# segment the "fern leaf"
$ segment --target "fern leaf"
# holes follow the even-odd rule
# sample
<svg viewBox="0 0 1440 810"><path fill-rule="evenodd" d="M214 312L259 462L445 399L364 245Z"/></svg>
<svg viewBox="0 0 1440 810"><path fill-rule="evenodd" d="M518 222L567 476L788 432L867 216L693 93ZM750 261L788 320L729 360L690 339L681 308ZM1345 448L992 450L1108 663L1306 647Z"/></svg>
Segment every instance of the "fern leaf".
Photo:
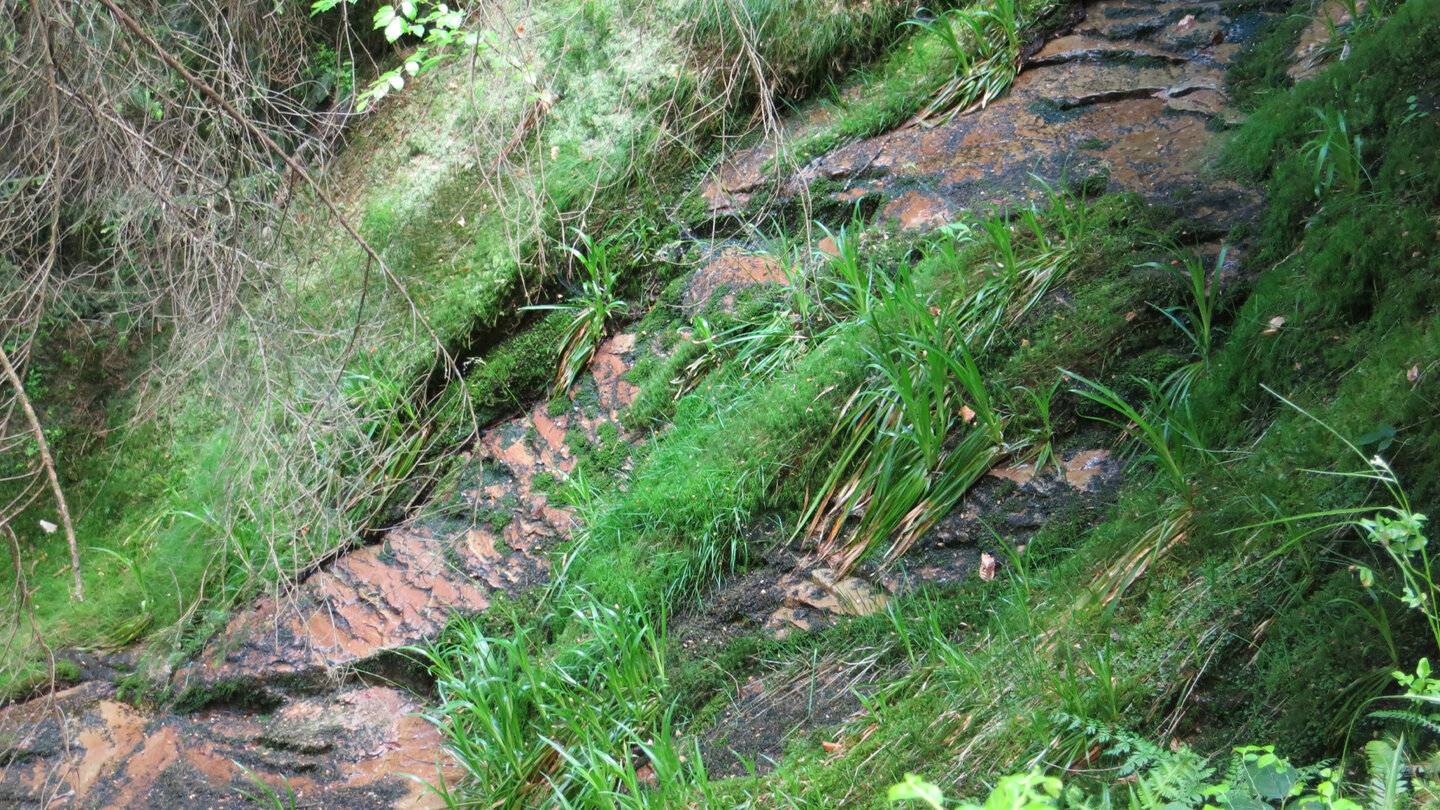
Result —
<svg viewBox="0 0 1440 810"><path fill-rule="evenodd" d="M1416 712L1401 710L1381 710L1373 712L1369 715L1373 718L1392 720L1402 722L1416 728L1420 728L1440 736L1440 722L1436 722L1438 717L1422 715Z"/></svg>
<svg viewBox="0 0 1440 810"><path fill-rule="evenodd" d="M1387 740L1374 740L1366 744L1365 753L1370 772L1370 781L1368 786L1370 810L1396 810L1407 788L1405 777L1404 740L1403 735L1393 743Z"/></svg>

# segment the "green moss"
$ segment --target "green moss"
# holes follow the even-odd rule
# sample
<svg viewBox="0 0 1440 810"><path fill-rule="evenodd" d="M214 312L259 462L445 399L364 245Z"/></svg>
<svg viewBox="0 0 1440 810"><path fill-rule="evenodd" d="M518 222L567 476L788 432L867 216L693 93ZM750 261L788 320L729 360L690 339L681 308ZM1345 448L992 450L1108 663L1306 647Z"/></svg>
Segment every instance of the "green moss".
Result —
<svg viewBox="0 0 1440 810"><path fill-rule="evenodd" d="M53 683L58 691L79 682L80 678L79 668L74 662L58 657L54 662L53 680L49 666L39 661L29 662L13 671L7 671L0 675L0 702L23 701L48 691ZM4 745L0 745L1 752Z"/></svg>
<svg viewBox="0 0 1440 810"><path fill-rule="evenodd" d="M1271 97L1283 93L1294 84L1287 72L1292 64L1291 58L1310 19L1306 14L1293 13L1286 16L1273 18L1245 44L1235 58L1226 76L1226 85L1236 109L1252 111Z"/></svg>
<svg viewBox="0 0 1440 810"><path fill-rule="evenodd" d="M596 427L597 437L592 443L580 427L573 427L567 432L566 443L575 455L577 468L581 468L587 480L593 485L606 487L618 477L636 449L626 441L615 424L608 421L602 421Z"/></svg>
<svg viewBox="0 0 1440 810"><path fill-rule="evenodd" d="M213 706L220 706L251 711L262 714L274 711L284 702L281 698L258 686L253 677L241 677L222 680L207 686L191 686L182 691L170 707L176 714L191 714Z"/></svg>
<svg viewBox="0 0 1440 810"><path fill-rule="evenodd" d="M559 353L570 318L568 313L559 310L550 312L504 340L475 361L474 367L466 377L466 387L482 424L508 412L519 410L544 397L550 388L559 362Z"/></svg>
<svg viewBox="0 0 1440 810"><path fill-rule="evenodd" d="M782 97L795 98L819 86L828 77L833 75L838 65L852 64L878 53L897 36L897 27L911 7L891 0L868 3L837 5L819 0L784 2L780 0L745 0L736 10L701 2L687 3L682 16L695 21L695 34L701 41L712 43L708 57L724 69L738 70L752 93L754 78L745 66L744 42L758 42L758 56L767 67L767 78Z"/></svg>

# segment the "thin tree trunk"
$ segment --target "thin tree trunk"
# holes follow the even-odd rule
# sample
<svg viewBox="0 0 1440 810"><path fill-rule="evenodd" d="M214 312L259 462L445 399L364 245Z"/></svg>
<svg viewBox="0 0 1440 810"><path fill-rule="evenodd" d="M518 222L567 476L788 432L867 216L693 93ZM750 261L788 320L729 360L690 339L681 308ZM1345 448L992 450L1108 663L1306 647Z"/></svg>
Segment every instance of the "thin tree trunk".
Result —
<svg viewBox="0 0 1440 810"><path fill-rule="evenodd" d="M59 483L53 459L39 421L20 379L3 346L0 346L0 367L14 388L19 402L27 418L31 432L38 446L41 461L57 504L62 525L65 530L70 550L74 589L73 598L77 601L83 601L83 588L78 545L67 503Z"/></svg>

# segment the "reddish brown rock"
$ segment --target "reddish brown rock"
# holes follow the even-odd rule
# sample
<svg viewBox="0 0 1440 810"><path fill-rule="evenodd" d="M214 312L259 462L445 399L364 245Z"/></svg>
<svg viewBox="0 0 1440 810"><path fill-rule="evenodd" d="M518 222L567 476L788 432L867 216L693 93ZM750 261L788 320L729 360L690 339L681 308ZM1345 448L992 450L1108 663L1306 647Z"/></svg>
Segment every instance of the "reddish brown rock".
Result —
<svg viewBox="0 0 1440 810"><path fill-rule="evenodd" d="M878 194L883 198L881 218L897 219L904 228L926 229L941 225L959 212L1028 204L1055 188L1137 192L1152 201L1175 206L1205 229L1220 232L1253 215L1259 199L1242 185L1214 179L1211 164L1216 129L1206 125L1212 117L1230 124L1242 117L1228 107L1223 75L1241 44L1227 40L1233 23L1218 3L1104 1L1086 6L1086 19L1070 34L1050 41L1031 57L1008 94L982 109L935 127L916 126L852 143L812 161L779 186L782 198L797 196L805 186L822 179L843 184L830 198L842 203Z"/></svg>
<svg viewBox="0 0 1440 810"><path fill-rule="evenodd" d="M419 703L402 691L386 687L366 687L295 701L268 717L216 709L184 717L149 715L115 699L110 685L89 682L46 699L0 711L0 739L11 739L8 764L0 773L0 804L9 807L71 807L125 810L245 806L241 791L259 792L240 767L244 766L283 796L288 788L295 791L298 806L376 810L383 808L439 808L444 804L404 773L435 783L443 769L448 780L459 774L443 752L439 731L417 714Z"/></svg>

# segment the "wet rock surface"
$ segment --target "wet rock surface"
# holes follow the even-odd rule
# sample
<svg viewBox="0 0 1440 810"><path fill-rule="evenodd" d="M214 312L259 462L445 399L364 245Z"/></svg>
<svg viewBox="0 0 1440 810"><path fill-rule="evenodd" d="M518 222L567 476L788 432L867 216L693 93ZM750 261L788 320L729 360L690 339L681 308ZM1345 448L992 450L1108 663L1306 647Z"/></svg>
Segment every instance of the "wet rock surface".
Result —
<svg viewBox="0 0 1440 810"><path fill-rule="evenodd" d="M881 195L880 216L909 229L929 229L963 211L1022 205L1041 197L1049 189L1138 192L1150 201L1173 206L1200 227L1219 233L1254 216L1258 200L1253 191L1211 175L1208 164L1217 132L1241 117L1229 107L1223 76L1244 41L1256 28L1253 16L1266 14L1264 4L1155 2L1144 0L1105 0L1086 5L1084 19L1033 53L1008 94L985 108L934 127L915 125L844 146L810 162L782 184L778 195L796 196L804 185L842 203ZM734 216L752 202L724 182L734 171L728 163L704 189L712 216ZM734 164L749 166L757 155L743 152ZM758 185L749 185L749 193L760 199Z"/></svg>
<svg viewBox="0 0 1440 810"><path fill-rule="evenodd" d="M268 717L226 710L210 710L186 716L150 715L116 699L113 686L91 682L5 712L0 724L14 755L0 780L0 805L8 807L193 808L247 805L241 791L259 791L240 766L262 775L268 785L284 796L286 783L296 794L297 806L371 808L440 806L419 784L396 776L407 772L435 781L437 763L424 755L439 750L439 733L417 713L420 707L415 698L402 690L385 687L361 687L322 697L295 700Z"/></svg>
<svg viewBox="0 0 1440 810"><path fill-rule="evenodd" d="M0 807L176 808L244 806L241 790L255 791L242 766L281 792L287 782L303 808L425 808L443 804L406 775L454 781L439 734L421 715L421 700L388 680L405 680L399 649L432 640L452 617L482 612L497 599L547 582L552 550L570 536L573 515L552 504L538 480L573 470L577 442L600 443L603 432L631 440L621 419L638 392L624 377L636 360L636 336L618 335L601 346L568 411L553 414L546 404L486 431L467 454L446 517L393 529L381 543L353 550L282 594L260 600L233 620L192 663L171 676L171 686L193 712L142 711L118 700L104 665L85 668L94 679L57 694L0 710ZM1209 175L1207 160L1217 131L1235 120L1223 88L1223 73L1265 5L1252 2L1189 3L1106 0L1088 5L1084 19L1034 51L1010 93L985 109L932 128L914 126L844 146L776 179L765 168L775 155L773 144L746 151L725 165L704 189L713 217L733 216L811 184L834 202L879 201L879 215L913 231L938 227L963 211L1025 204L1052 187L1139 193L1218 233L1254 215L1254 192ZM1102 450L1065 455L1062 469L1039 471L1021 464L996 469L911 549L902 566L883 571L863 565L841 579L820 559L780 544L759 551L752 568L705 598L703 609L673 621L671 635L698 656L741 634L808 632L884 609L893 596L925 583L958 583L979 567L983 548L1001 541L1022 548L1046 522L1102 508L1118 487L1119 465ZM786 738L839 722L861 708L853 690L891 675L858 650L853 657L770 671L746 680L701 743L713 774L742 773L740 755L762 764L781 755ZM684 292L683 307L692 314L744 285L784 281L776 262L731 246L708 255ZM812 113L784 123L791 137L815 131L829 121Z"/></svg>
<svg viewBox="0 0 1440 810"><path fill-rule="evenodd" d="M863 564L852 574L838 580L821 559L788 549L774 550L759 567L706 597L704 610L679 618L670 631L692 655L706 657L737 636L763 631L777 638L825 629L842 617L867 615L884 609L892 597L923 585L957 584L972 575L980 565L982 550L1003 542L1020 554L1041 527L1054 520L1093 522L1118 494L1122 468L1105 449L1068 452L1058 463L1040 471L1024 461L996 468L970 491L958 506L913 545L899 566L885 570ZM785 742L793 736L839 723L864 708L853 690L898 674L876 663L872 650L855 650L848 658L808 662L749 677L712 727L702 735L701 748L711 774L743 775L750 760L763 772L782 757Z"/></svg>

